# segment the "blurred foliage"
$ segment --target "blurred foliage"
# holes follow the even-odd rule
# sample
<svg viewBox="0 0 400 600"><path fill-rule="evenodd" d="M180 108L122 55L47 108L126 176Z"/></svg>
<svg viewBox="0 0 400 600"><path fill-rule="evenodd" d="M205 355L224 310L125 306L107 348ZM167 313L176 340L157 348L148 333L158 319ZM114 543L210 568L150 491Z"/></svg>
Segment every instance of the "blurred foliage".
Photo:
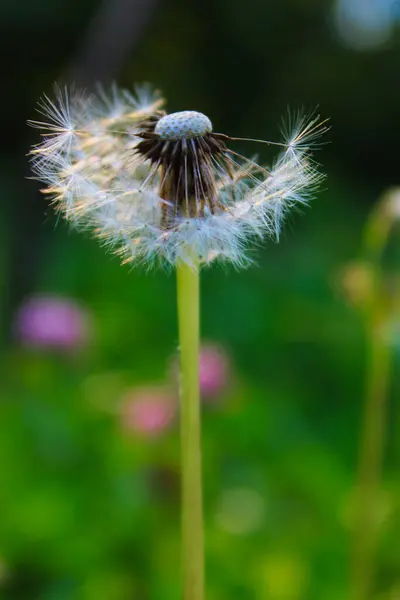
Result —
<svg viewBox="0 0 400 600"><path fill-rule="evenodd" d="M279 122L287 106L315 108L332 118L331 143L317 155L328 174L326 189L302 217L295 216L280 242L254 251L255 266L243 272L213 268L202 274L202 335L227 347L232 363L232 382L220 404L204 407L204 453L207 567L210 600L343 600L347 592L354 471L364 383L365 341L362 318L343 299L337 285L338 272L359 254L363 224L378 191L398 182L399 87L394 84L400 61L398 33L375 51L357 52L341 45L332 21L333 3L319 0L272 2L228 0L159 1L115 77L122 85L149 79L166 92L170 109L196 108L210 114L217 129L233 134L277 139ZM24 179L29 173L25 155L36 134L24 127L41 93L79 61L84 35L100 7L95 1L42 0L34 3L4 1L0 4L3 158L0 167L0 284L3 333L0 426L0 598L7 600L167 600L179 597L179 444L177 426L154 441L139 440L121 427L119 406L125 390L140 385L166 382L177 342L174 274L124 269L91 240L65 229L37 193L37 183ZM33 291L77 298L92 312L94 335L91 345L73 354L25 348L12 337L13 314L26 295ZM400 534L399 347L397 343L381 508L382 530L376 600L396 600L400 586ZM400 259L398 229L385 259L394 270ZM244 152L254 153L254 145L242 143ZM267 161L272 155L263 148L259 151Z"/></svg>

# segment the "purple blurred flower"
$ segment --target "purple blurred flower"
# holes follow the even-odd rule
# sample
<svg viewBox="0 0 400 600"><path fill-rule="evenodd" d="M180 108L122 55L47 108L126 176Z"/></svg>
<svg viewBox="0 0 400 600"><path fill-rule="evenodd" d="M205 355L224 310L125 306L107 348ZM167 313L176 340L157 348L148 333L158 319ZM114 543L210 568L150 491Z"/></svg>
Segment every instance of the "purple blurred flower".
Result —
<svg viewBox="0 0 400 600"><path fill-rule="evenodd" d="M171 426L175 416L177 408L177 404L175 399L164 387L144 387L132 390L127 393L124 398L121 413L122 423L125 429L141 435L144 437L158 437Z"/></svg>
<svg viewBox="0 0 400 600"><path fill-rule="evenodd" d="M228 383L229 363L227 355L223 348L215 344L205 344L200 348L199 365L199 378L201 395L204 399L217 397L222 392Z"/></svg>
<svg viewBox="0 0 400 600"><path fill-rule="evenodd" d="M50 295L39 295L28 298L19 308L15 316L14 326L15 334L23 345L31 347L49 347L67 351L74 350L84 345L88 340L90 328L90 317L87 311L74 300Z"/></svg>
<svg viewBox="0 0 400 600"><path fill-rule="evenodd" d="M204 401L213 400L221 394L228 384L230 368L229 367L229 359L227 354L223 347L213 342L206 342L200 347L199 362L199 378L200 392L201 396ZM171 377L177 386L179 382L179 358L175 357L172 361L171 366Z"/></svg>

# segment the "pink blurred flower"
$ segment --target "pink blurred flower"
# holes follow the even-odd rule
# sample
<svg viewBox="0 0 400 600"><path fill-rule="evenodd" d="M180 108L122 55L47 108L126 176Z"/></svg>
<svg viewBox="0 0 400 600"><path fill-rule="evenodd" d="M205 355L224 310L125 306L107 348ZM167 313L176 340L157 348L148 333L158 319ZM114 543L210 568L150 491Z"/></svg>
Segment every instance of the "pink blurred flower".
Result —
<svg viewBox="0 0 400 600"><path fill-rule="evenodd" d="M223 348L215 344L205 344L200 348L199 365L199 378L201 395L204 399L216 397L221 393L228 383L229 367L228 357Z"/></svg>
<svg viewBox="0 0 400 600"><path fill-rule="evenodd" d="M174 419L177 408L177 404L175 398L163 387L145 387L132 390L127 393L124 398L121 412L122 424L128 430L146 437L158 437L170 427Z"/></svg>
<svg viewBox="0 0 400 600"><path fill-rule="evenodd" d="M67 351L74 350L82 346L88 341L90 326L90 317L88 312L73 299L66 298L49 295L39 295L28 298L19 308L15 316L14 325L15 334L23 345L31 347L49 347Z"/></svg>
<svg viewBox="0 0 400 600"><path fill-rule="evenodd" d="M202 345L200 349L199 358L199 378L200 392L201 396L204 401L213 400L222 393L228 383L229 377L229 360L226 352L223 347L215 343L209 342ZM171 376L177 387L179 383L179 357L175 357L171 363Z"/></svg>

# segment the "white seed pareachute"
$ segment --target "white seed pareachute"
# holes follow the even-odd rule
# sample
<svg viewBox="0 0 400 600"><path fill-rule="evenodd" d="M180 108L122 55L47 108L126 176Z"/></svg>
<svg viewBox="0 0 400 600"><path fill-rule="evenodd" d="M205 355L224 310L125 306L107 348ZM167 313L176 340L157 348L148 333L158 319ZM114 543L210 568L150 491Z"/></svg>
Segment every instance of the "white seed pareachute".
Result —
<svg viewBox="0 0 400 600"><path fill-rule="evenodd" d="M327 129L324 121L320 121L318 115L289 119L287 134L281 143L269 142L281 147L273 163L265 167L237 152L230 144L238 139L222 133L214 132L209 118L200 112L190 110L164 114L162 98L147 87L137 89L135 94L114 86L108 95L101 89L98 98L67 90L58 90L54 99L44 97L39 107L46 120L30 122L42 131L41 142L31 150L32 167L37 178L45 184L43 192L47 194L56 209L70 222L92 232L121 256L124 262L172 265L195 262L206 265L216 261L232 263L237 267L244 266L250 261L247 250L250 241L270 237L278 239L283 223L291 210L308 204L323 177L310 153Z"/></svg>

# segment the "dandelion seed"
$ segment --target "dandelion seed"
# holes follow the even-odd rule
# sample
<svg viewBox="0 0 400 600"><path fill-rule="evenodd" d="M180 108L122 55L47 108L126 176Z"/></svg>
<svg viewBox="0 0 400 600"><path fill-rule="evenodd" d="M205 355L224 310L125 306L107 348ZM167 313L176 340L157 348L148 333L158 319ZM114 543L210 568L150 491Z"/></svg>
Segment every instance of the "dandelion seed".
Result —
<svg viewBox="0 0 400 600"><path fill-rule="evenodd" d="M46 97L39 106L50 122L31 122L42 131L43 141L31 151L33 171L46 186L43 191L51 196L55 207L68 220L91 231L119 254L125 262L165 262L175 266L179 261L190 263L194 256L201 265L217 260L231 262L240 267L248 261L246 251L250 238L278 237L287 213L294 207L306 204L312 196L322 177L309 152L328 127L317 118L306 119L299 117L292 123L281 146L281 152L272 167L264 168L251 159L244 158L231 147L236 139L214 131L210 119L200 112L188 111L166 114L162 109L163 99L148 88L137 88L135 94L114 87L109 96L101 88L97 97L57 90L55 102Z"/></svg>

